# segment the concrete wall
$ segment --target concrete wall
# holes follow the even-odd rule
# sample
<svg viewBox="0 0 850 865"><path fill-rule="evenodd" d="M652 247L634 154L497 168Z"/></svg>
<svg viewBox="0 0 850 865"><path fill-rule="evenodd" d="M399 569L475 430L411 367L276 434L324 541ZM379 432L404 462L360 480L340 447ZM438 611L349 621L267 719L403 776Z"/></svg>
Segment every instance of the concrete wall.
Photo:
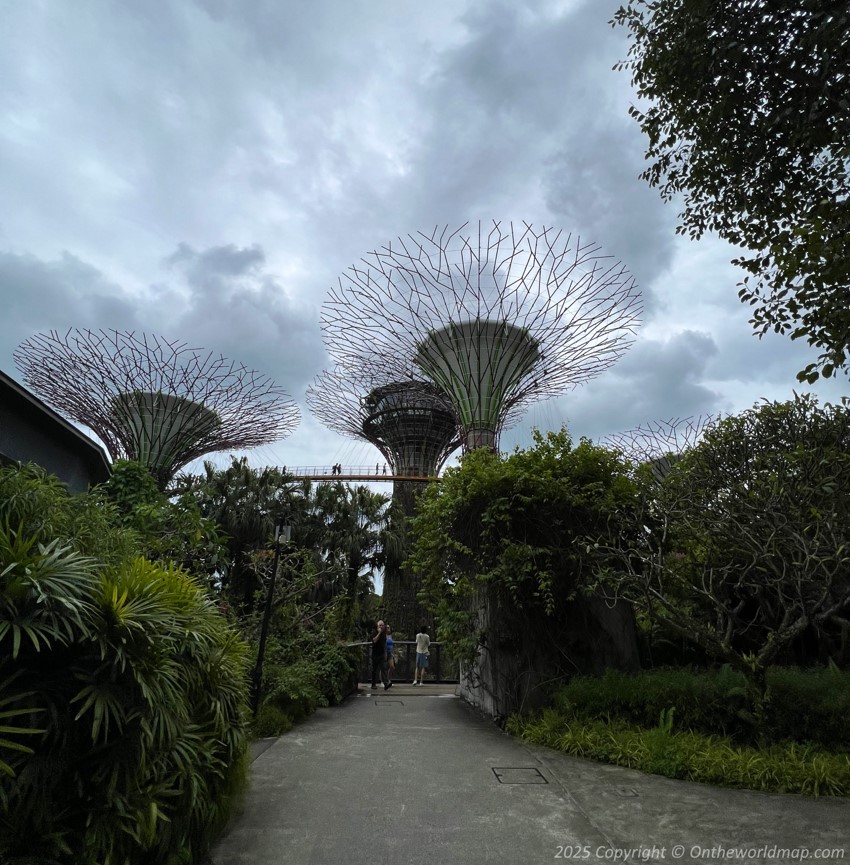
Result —
<svg viewBox="0 0 850 865"><path fill-rule="evenodd" d="M461 668L460 696L487 716L502 720L513 712L531 709L542 704L552 685L575 674L600 675L609 668L631 671L639 670L639 657L633 612L626 603L611 606L600 597L578 595L566 608L566 617L557 623L559 633L554 642L558 650L552 650L553 638L531 628L526 635L509 637L501 626L498 602L493 593L479 596L476 603L479 628L486 634L485 644L480 648L476 663Z"/></svg>

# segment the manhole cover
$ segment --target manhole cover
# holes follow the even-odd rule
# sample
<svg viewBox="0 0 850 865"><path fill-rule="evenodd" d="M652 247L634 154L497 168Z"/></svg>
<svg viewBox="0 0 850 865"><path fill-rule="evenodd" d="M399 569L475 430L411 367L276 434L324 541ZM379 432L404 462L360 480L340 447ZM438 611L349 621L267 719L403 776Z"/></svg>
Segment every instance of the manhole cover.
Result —
<svg viewBox="0 0 850 865"><path fill-rule="evenodd" d="M503 784L548 784L547 780L537 768L529 767L493 767L492 769L499 782Z"/></svg>
<svg viewBox="0 0 850 865"><path fill-rule="evenodd" d="M623 797L638 797L638 792L631 788L619 787L615 787L614 791L618 796Z"/></svg>

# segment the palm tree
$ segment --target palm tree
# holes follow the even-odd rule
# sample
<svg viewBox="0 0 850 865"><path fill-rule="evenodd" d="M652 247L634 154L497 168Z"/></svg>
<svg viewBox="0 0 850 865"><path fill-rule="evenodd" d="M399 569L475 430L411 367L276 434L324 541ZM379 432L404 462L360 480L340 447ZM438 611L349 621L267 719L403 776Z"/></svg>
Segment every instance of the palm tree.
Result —
<svg viewBox="0 0 850 865"><path fill-rule="evenodd" d="M342 574L342 592L344 608L341 618L342 627L349 633L353 632L357 609L373 591L375 570L382 566L388 528L387 518L389 498L383 494L371 492L366 486L351 487L338 483L319 487L316 492L313 516L322 528L322 554L326 561L337 563Z"/></svg>
<svg viewBox="0 0 850 865"><path fill-rule="evenodd" d="M250 468L246 458L234 458L229 467L221 471L208 461L204 464L205 476L187 480L187 486L197 501L203 515L215 521L227 536L229 563L222 577L223 586L229 596L247 611L253 608L256 591L261 587L251 558L255 552L267 546L274 535L274 526L290 516L298 496L291 478L275 467Z"/></svg>

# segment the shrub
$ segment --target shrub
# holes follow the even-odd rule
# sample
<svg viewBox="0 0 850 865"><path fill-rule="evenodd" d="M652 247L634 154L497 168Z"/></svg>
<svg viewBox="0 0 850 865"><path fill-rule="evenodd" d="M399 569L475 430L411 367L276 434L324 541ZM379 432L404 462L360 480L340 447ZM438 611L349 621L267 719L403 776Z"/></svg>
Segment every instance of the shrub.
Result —
<svg viewBox="0 0 850 865"><path fill-rule="evenodd" d="M291 716L281 709L270 703L266 703L260 707L258 713L251 726L251 733L256 738L276 737L288 732L294 725Z"/></svg>
<svg viewBox="0 0 850 865"><path fill-rule="evenodd" d="M270 705L287 714L297 724L319 707L335 704L349 693L353 673L358 669L358 658L344 647L324 640L322 635L314 634L309 640L301 639L297 643L286 648L277 643L270 647L269 655L272 660L264 669L264 705Z"/></svg>
<svg viewBox="0 0 850 865"><path fill-rule="evenodd" d="M16 858L82 865L188 862L202 853L225 820L246 774L245 746L247 648L235 632L229 628L198 584L179 569L159 566L141 558L100 561L82 554L93 549L119 549L110 539L128 537L105 520L100 538L93 532L67 533L88 518L77 497L70 497L53 481L31 472L15 474L0 470L0 708L14 722L0 747L0 861Z"/></svg>
<svg viewBox="0 0 850 865"><path fill-rule="evenodd" d="M607 723L570 717L557 710L549 710L533 717L510 716L507 725L508 731L532 743L560 750L576 756L602 761L669 777L761 791L840 796L850 796L850 754L824 752L813 747L788 742L761 749L737 745L727 738L691 732L673 732L669 712L654 729L644 729L621 722Z"/></svg>
<svg viewBox="0 0 850 865"><path fill-rule="evenodd" d="M588 720L618 720L645 728L655 727L662 713L673 707L675 728L680 731L693 730L709 735L718 734L743 742L811 742L829 748L843 749L850 740L850 674L836 669L810 670L771 668L767 675L769 702L759 725L747 710L744 676L725 667L714 671L657 670L631 675L610 671L600 678L576 677L555 693L552 703L566 714Z"/></svg>

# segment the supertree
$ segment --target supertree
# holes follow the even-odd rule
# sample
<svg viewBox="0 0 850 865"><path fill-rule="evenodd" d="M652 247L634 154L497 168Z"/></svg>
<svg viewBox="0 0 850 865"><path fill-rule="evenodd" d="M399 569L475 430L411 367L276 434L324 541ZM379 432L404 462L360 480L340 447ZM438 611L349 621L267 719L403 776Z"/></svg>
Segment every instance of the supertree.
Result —
<svg viewBox="0 0 850 865"><path fill-rule="evenodd" d="M660 482L686 451L698 444L707 430L715 424L718 418L710 415L701 415L697 417L675 418L664 421L657 421L622 432L611 434L602 439L602 445L621 451L626 458L637 464L648 464L655 480Z"/></svg>
<svg viewBox="0 0 850 865"><path fill-rule="evenodd" d="M354 376L341 368L320 373L307 390L306 401L312 412L329 428L345 436L367 441L377 448L392 468L393 480L393 501L396 511L393 528L397 536L399 555L385 554L383 601L386 615L397 631L411 635L426 616L416 597L418 585L411 572L401 564L405 556L407 519L414 513L416 490L422 487L422 479L435 477L450 454L461 445L460 431L450 404L445 395L433 384L409 378L399 381L361 369ZM420 479L416 481L399 480L399 476Z"/></svg>
<svg viewBox="0 0 850 865"><path fill-rule="evenodd" d="M500 432L512 418L517 419L530 402L555 396L598 375L622 356L639 321L640 297L633 279L621 264L602 254L599 247L555 229L493 222L488 228L479 223L452 230L447 226L402 238L366 255L341 276L322 307L321 324L327 348L334 360L355 375L359 368L379 366L400 380L412 374L434 382L448 396L462 431L464 449L484 446L497 449Z"/></svg>
<svg viewBox="0 0 850 865"><path fill-rule="evenodd" d="M63 335L56 331L36 335L21 343L13 354L27 384L61 412L93 430L103 442L113 459L137 460L145 464L163 490L177 471L191 461L210 452L257 446L284 437L293 431L300 419L298 408L269 378L221 356L152 334L71 328Z"/></svg>
<svg viewBox="0 0 850 865"><path fill-rule="evenodd" d="M422 478L435 477L451 452L461 446L458 425L449 402L443 393L433 384L408 378L402 381L361 372L354 375L338 367L331 371L323 371L306 390L306 402L311 410L328 428L346 436L367 441L377 448L391 467L393 475Z"/></svg>

